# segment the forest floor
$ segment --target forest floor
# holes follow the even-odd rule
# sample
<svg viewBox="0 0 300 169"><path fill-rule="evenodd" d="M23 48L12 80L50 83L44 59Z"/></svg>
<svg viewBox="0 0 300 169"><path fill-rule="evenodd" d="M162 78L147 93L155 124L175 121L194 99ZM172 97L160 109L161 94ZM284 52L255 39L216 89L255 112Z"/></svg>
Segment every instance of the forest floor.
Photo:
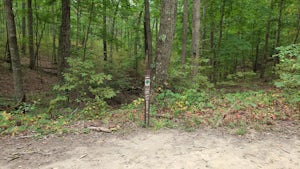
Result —
<svg viewBox="0 0 300 169"><path fill-rule="evenodd" d="M241 136L234 135L223 128L213 129L205 127L191 132L181 130L169 129L154 130L138 128L127 130L121 130L114 133L92 132L85 134L81 132L61 135L48 135L41 138L19 137L0 137L0 165L2 169L95 169L119 169L126 168L137 169L141 168L146 169L168 168L173 169L200 169L204 168L211 169L238 169L242 168L253 169L261 168L268 169L297 169L300 165L300 126L285 122L274 126L274 130L270 132L259 132L252 130L245 135Z"/></svg>

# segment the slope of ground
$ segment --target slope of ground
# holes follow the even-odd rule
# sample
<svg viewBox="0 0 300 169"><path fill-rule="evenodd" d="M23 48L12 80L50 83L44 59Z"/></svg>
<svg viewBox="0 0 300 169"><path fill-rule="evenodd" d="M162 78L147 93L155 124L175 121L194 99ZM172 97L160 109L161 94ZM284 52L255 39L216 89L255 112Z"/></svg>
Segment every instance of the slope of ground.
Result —
<svg viewBox="0 0 300 169"><path fill-rule="evenodd" d="M100 169L126 168L137 169L141 168L146 169L170 168L171 169L194 169L198 168L219 169L238 169L242 168L253 169L261 168L268 169L297 169L300 165L300 148L299 125L292 125L283 129L283 132L268 132L258 133L253 131L244 136L238 136L232 135L222 129L200 129L193 132L189 132L167 129L156 131L141 129L129 132L119 132L114 134L100 133L94 132L87 134L70 134L62 137L52 136L48 136L39 140L28 138L1 138L0 166L4 169L14 169L18 168L27 169Z"/></svg>

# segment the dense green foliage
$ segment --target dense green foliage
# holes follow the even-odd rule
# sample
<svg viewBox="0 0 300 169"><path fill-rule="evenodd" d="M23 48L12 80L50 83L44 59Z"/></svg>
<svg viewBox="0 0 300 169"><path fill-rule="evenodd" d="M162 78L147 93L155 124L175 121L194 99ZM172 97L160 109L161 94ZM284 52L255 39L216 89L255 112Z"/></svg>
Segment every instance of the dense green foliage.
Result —
<svg viewBox="0 0 300 169"><path fill-rule="evenodd" d="M63 74L64 80L59 84L55 85L53 89L59 92L59 94L55 99L50 102L50 106L55 106L62 102L60 101L65 101L70 104L75 104L81 106L88 104L95 104L99 113L104 109L106 105L104 99L112 98L116 94L111 88L106 85L109 80L111 80L111 76L103 73L97 73L95 65L91 60L86 60L82 63L81 59L73 58L69 58L68 61L69 67L68 71ZM51 111L52 107L50 107Z"/></svg>
<svg viewBox="0 0 300 169"><path fill-rule="evenodd" d="M280 61L280 63L276 65L276 73L278 74L279 78L274 84L278 87L283 87L288 88L299 89L300 87L300 46L299 44L295 44L293 45L280 47L276 49L280 52L277 54L273 56L275 57L279 57Z"/></svg>

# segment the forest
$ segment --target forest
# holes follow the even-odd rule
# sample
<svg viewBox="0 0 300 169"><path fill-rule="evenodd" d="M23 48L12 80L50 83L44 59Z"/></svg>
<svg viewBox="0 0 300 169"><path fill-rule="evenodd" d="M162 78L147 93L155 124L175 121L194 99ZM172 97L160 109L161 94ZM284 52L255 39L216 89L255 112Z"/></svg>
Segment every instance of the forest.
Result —
<svg viewBox="0 0 300 169"><path fill-rule="evenodd" d="M98 122L105 126L97 129L109 132L135 126L144 126L148 114L150 120L150 127L155 129L166 128L181 128L187 130L193 130L201 126L222 127L234 130L237 135L244 135L251 128L258 130L267 130L278 123L287 121L299 126L300 116L300 6L299 0L143 0L2 0L0 4L0 39L0 135L24 135L29 134L42 135L52 133L64 133L73 132L72 124L77 121ZM144 93L150 94L150 108L145 116L145 100ZM151 80L151 93L143 91ZM145 75L152 76L144 85ZM93 128L86 127L83 132Z"/></svg>

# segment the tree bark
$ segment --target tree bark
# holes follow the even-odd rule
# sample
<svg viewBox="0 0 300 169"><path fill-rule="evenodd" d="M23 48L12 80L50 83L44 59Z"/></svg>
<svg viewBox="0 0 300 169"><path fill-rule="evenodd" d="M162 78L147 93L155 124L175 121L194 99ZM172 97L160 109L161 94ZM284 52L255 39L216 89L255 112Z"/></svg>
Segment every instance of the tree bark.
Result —
<svg viewBox="0 0 300 169"><path fill-rule="evenodd" d="M13 71L13 78L14 86L15 98L17 102L20 102L22 99L24 95L23 86L22 74L20 60L18 50L17 40L16 33L16 28L13 11L12 8L12 1L10 0L4 0L4 6L6 17L7 26L8 30L8 35L9 48L11 56L12 67Z"/></svg>
<svg viewBox="0 0 300 169"><path fill-rule="evenodd" d="M136 77L138 76L138 60L139 62L138 55L138 45L140 41L139 34L140 36L140 32L139 28L140 24L143 11L140 11L137 21L137 22L134 28L135 29L135 33L134 48L135 66L134 64L134 66Z"/></svg>
<svg viewBox="0 0 300 169"><path fill-rule="evenodd" d="M80 29L81 23L80 25L81 13L81 5L80 7L81 3L81 0L77 0L76 11L76 51L78 51L80 38Z"/></svg>
<svg viewBox="0 0 300 169"><path fill-rule="evenodd" d="M103 38L103 49L104 61L107 61L107 26L106 19L107 21L106 16L107 18L106 14L106 10L107 6L106 8L107 3L105 2L108 0L103 0L103 17L102 15L103 19L103 30L102 34Z"/></svg>
<svg viewBox="0 0 300 169"><path fill-rule="evenodd" d="M70 0L61 0L62 4L62 21L60 30L59 47L59 56L60 56L58 69L60 78L61 78L62 81L62 74L65 68L67 67L66 58L70 56L70 50L71 46L70 39Z"/></svg>
<svg viewBox="0 0 300 169"><path fill-rule="evenodd" d="M55 17L53 17L52 24L52 62L53 64L57 64L56 45L56 27L55 23L56 21ZM54 15L54 11L55 3L54 1L51 8L51 11Z"/></svg>
<svg viewBox="0 0 300 169"><path fill-rule="evenodd" d="M167 84L168 73L168 69L171 55L173 42L176 23L177 1L178 0L162 0L160 26L157 44L156 47L157 48L156 55L156 68L155 72L156 72L155 76L156 84L159 86L163 86Z"/></svg>
<svg viewBox="0 0 300 169"><path fill-rule="evenodd" d="M222 0L221 12L221 16L219 26L220 27L219 34L218 49L219 51L220 49L223 36L223 23L225 14L225 10L226 0Z"/></svg>
<svg viewBox="0 0 300 169"><path fill-rule="evenodd" d="M282 13L284 5L284 0L280 0L279 3L279 11L277 23L277 29L276 42L275 47L279 47L280 45L280 40L281 32L282 20L281 22L282 18Z"/></svg>
<svg viewBox="0 0 300 169"><path fill-rule="evenodd" d="M200 44L199 46L200 38L200 0L194 0L193 3L193 7L192 24L192 57L193 55L192 64L193 65L192 72L192 77L195 78L195 75L196 77L198 70L199 54L199 50Z"/></svg>
<svg viewBox="0 0 300 169"><path fill-rule="evenodd" d="M188 0L184 0L183 3L183 26L182 43L182 57L181 61L182 65L184 65L186 61L187 44L187 38L188 22Z"/></svg>
<svg viewBox="0 0 300 169"><path fill-rule="evenodd" d="M34 39L33 30L33 22L32 5L32 0L27 0L28 20L28 42L29 52L30 62L29 67L30 69L34 69L35 67L35 62L36 60L34 52L34 42L33 37Z"/></svg>
<svg viewBox="0 0 300 169"><path fill-rule="evenodd" d="M294 43L295 45L298 41L298 39L300 32L300 9L298 9L298 13L297 24L296 37L295 35Z"/></svg>
<svg viewBox="0 0 300 169"><path fill-rule="evenodd" d="M152 36L150 22L150 9L149 0L144 0L144 12L145 10L144 17L144 27L145 43L145 54L148 55L148 64L151 65L153 61L152 54Z"/></svg>
<svg viewBox="0 0 300 169"><path fill-rule="evenodd" d="M86 58L86 53L87 43L89 36L91 24L94 11L94 1L92 0L92 1L89 11L90 12L89 16L87 29L84 39L84 47L83 58L83 62Z"/></svg>
<svg viewBox="0 0 300 169"><path fill-rule="evenodd" d="M24 57L26 53L26 17L24 13L22 15L22 39L21 52ZM26 9L26 4L25 0L22 0L22 11L24 12Z"/></svg>
<svg viewBox="0 0 300 169"><path fill-rule="evenodd" d="M114 43L116 44L118 43L114 42L115 38L115 26L116 18L119 8L120 0L117 0L115 8L114 13L112 20L110 34L111 32L111 36L110 49L110 61L112 64L113 56L113 47Z"/></svg>
<svg viewBox="0 0 300 169"><path fill-rule="evenodd" d="M261 68L260 77L261 79L265 78L265 72L267 64L268 54L269 38L271 26L271 15L269 15L266 26L265 39L263 54L262 60L261 63L262 63ZM270 0L270 9L272 12L273 8L273 0Z"/></svg>

